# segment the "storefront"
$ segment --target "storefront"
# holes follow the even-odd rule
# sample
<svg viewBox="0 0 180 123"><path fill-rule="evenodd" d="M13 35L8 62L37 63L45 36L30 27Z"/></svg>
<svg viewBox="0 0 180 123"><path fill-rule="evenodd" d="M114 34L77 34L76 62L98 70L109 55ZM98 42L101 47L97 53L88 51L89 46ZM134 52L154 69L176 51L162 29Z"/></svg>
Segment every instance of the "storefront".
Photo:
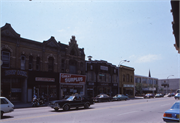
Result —
<svg viewBox="0 0 180 123"><path fill-rule="evenodd" d="M58 87L59 87L58 83L59 79L59 75L58 73L46 72L30 71L29 70L28 86L28 102L30 102L31 101L34 94L36 94L39 98L42 95L44 95L48 102L50 100L54 100L58 99L59 93L58 94L59 90Z"/></svg>
<svg viewBox="0 0 180 123"><path fill-rule="evenodd" d="M27 79L28 75L27 71L12 69L3 69L2 67L1 72L1 96L3 96L7 98L12 102L26 102L27 84Z"/></svg>
<svg viewBox="0 0 180 123"><path fill-rule="evenodd" d="M106 94L110 96L111 96L112 92L111 83L107 83L99 82L97 84L97 94Z"/></svg>
<svg viewBox="0 0 180 123"><path fill-rule="evenodd" d="M134 85L128 84L123 84L123 93L124 95L128 95L130 97L134 97Z"/></svg>
<svg viewBox="0 0 180 123"><path fill-rule="evenodd" d="M85 88L86 76L84 75L70 74L64 73L60 73L60 77L59 81L60 85L60 98L63 98L73 94L77 93L81 95L85 95Z"/></svg>
<svg viewBox="0 0 180 123"><path fill-rule="evenodd" d="M87 82L87 90L86 88L87 92L87 97L91 97L90 98L97 96L95 94L95 90L94 92L96 85L96 83L92 82Z"/></svg>

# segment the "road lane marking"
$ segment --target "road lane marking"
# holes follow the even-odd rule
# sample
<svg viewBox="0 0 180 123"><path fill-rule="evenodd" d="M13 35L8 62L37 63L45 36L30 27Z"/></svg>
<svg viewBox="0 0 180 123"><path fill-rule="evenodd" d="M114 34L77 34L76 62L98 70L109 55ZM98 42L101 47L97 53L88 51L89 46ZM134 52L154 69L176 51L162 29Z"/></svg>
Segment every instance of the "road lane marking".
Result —
<svg viewBox="0 0 180 123"><path fill-rule="evenodd" d="M134 111L130 112L119 114L120 115L129 114L130 113L139 112L137 111Z"/></svg>
<svg viewBox="0 0 180 123"><path fill-rule="evenodd" d="M13 119L8 119L6 120L7 119L2 120L4 119L0 120L0 122L16 121L19 120L31 119L43 117L53 116L67 114L75 113L84 112L91 111L100 110L114 108L127 106L134 105L143 104L147 104L157 102L161 102L162 100L155 101L153 100L150 102L148 102L134 103L122 105L112 106L100 108L95 109L91 110L83 110L76 112L70 112L72 111L60 113L54 114L41 115L37 116L28 117Z"/></svg>
<svg viewBox="0 0 180 123"><path fill-rule="evenodd" d="M170 105L169 102L168 104L160 105L163 106Z"/></svg>

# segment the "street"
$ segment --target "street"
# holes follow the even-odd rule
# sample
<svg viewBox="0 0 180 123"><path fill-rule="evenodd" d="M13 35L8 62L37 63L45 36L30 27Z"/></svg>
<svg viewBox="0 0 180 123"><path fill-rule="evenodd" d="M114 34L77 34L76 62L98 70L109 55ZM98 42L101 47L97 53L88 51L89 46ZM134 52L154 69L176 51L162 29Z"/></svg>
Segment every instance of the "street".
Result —
<svg viewBox="0 0 180 123"><path fill-rule="evenodd" d="M15 111L11 113L4 114L4 118L0 120L0 122L7 123L33 123L37 122L46 123L54 123L58 122L65 123L122 123L137 123L145 123L143 122L150 123L163 123L162 116L163 118L163 113L173 105L173 103L177 101L172 97L164 97L164 98L142 99L131 100L123 101L118 101L108 102L96 103L93 105L91 105L89 109L79 108L78 110L74 109L69 110L71 111L66 111L60 110L56 113L53 108L47 107L37 107L29 108L15 109Z"/></svg>

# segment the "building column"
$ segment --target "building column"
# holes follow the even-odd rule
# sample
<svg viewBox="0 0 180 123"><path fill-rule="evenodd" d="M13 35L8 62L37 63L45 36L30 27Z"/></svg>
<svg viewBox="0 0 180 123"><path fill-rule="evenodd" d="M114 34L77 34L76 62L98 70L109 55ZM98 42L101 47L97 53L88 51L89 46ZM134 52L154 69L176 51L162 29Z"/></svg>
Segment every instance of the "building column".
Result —
<svg viewBox="0 0 180 123"><path fill-rule="evenodd" d="M27 91L27 77L26 79L25 77L24 82L22 82L22 102L27 103L27 94L28 96Z"/></svg>

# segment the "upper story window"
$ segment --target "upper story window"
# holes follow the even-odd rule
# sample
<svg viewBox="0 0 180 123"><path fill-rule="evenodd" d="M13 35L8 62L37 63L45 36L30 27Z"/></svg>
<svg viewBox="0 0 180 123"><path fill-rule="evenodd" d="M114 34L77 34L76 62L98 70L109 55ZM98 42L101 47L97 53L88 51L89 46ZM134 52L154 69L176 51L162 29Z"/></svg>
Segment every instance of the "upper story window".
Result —
<svg viewBox="0 0 180 123"><path fill-rule="evenodd" d="M127 74L126 77L127 82L129 82L129 74Z"/></svg>
<svg viewBox="0 0 180 123"><path fill-rule="evenodd" d="M130 81L133 82L133 77L131 75Z"/></svg>
<svg viewBox="0 0 180 123"><path fill-rule="evenodd" d="M32 70L33 68L33 56L29 56L29 70Z"/></svg>
<svg viewBox="0 0 180 123"><path fill-rule="evenodd" d="M37 57L36 60L36 70L39 71L40 69L40 57Z"/></svg>
<svg viewBox="0 0 180 123"><path fill-rule="evenodd" d="M71 49L70 55L76 55L75 52L74 48L72 51Z"/></svg>
<svg viewBox="0 0 180 123"><path fill-rule="evenodd" d="M61 61L61 72L64 72L65 66L65 60L63 58Z"/></svg>
<svg viewBox="0 0 180 123"><path fill-rule="evenodd" d="M10 52L8 51L2 51L2 53L1 58L3 62L2 67L3 68L10 68Z"/></svg>
<svg viewBox="0 0 180 123"><path fill-rule="evenodd" d="M49 57L48 60L48 71L53 72L54 70L54 58L53 57Z"/></svg>
<svg viewBox="0 0 180 123"><path fill-rule="evenodd" d="M22 55L21 58L21 69L24 70L25 70L25 61L26 63L25 59L25 55Z"/></svg>
<svg viewBox="0 0 180 123"><path fill-rule="evenodd" d="M90 65L90 69L93 70L93 65Z"/></svg>
<svg viewBox="0 0 180 123"><path fill-rule="evenodd" d="M77 72L77 61L73 60L70 60L69 63L69 72L73 74L76 74Z"/></svg>
<svg viewBox="0 0 180 123"><path fill-rule="evenodd" d="M125 75L123 73L123 82L125 82Z"/></svg>

